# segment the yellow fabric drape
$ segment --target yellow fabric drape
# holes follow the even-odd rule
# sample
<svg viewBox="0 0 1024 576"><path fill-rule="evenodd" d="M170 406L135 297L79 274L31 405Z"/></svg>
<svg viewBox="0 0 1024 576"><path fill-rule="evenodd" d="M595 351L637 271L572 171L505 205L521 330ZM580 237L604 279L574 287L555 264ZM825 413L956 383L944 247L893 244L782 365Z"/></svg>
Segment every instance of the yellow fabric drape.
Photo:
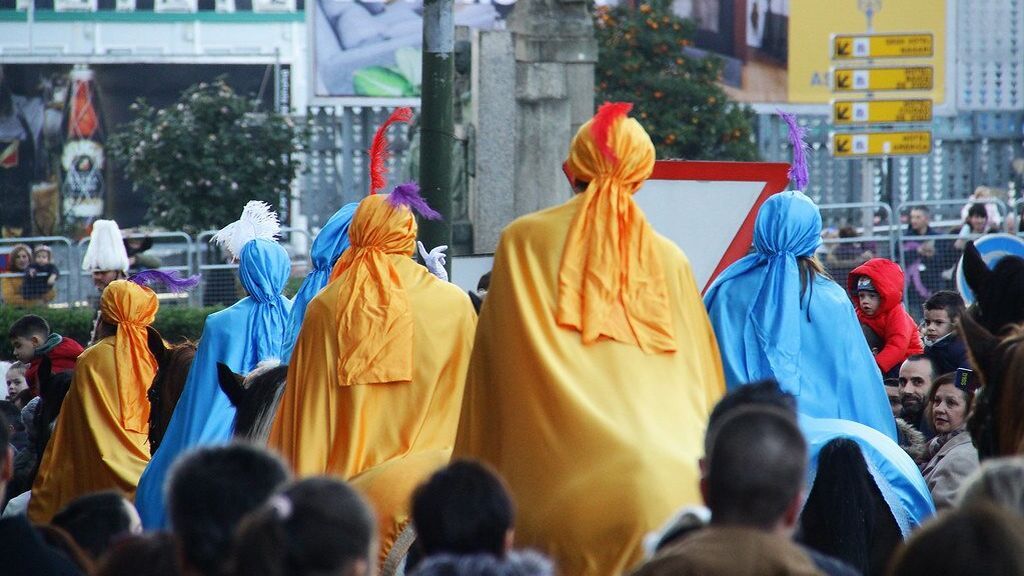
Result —
<svg viewBox="0 0 1024 576"><path fill-rule="evenodd" d="M366 233L378 238L409 238L403 249L366 256L353 255L338 263L342 270L310 303L290 362L287 384L267 444L282 455L298 475L332 474L351 482L376 508L382 560L409 519L409 499L415 486L448 461L454 441L477 316L466 293L451 284L439 280L410 258L415 224L388 217L381 219L383 196L365 198L353 219L351 236L354 247ZM368 363L393 356L391 347L412 353L410 380L398 385L392 372L384 374L381 380L344 386L335 365L345 352L343 343L361 344L372 341L377 344L360 348ZM382 306L395 306L398 291L403 292L412 329L395 331L394 311ZM360 314L373 315L372 319L361 320L360 336L346 335ZM357 282L367 282L361 293L372 301L353 300ZM370 230L366 218L381 226L399 225L398 229ZM356 264L362 258L374 258L373 268ZM383 294L385 284L392 293Z"/></svg>
<svg viewBox="0 0 1024 576"><path fill-rule="evenodd" d="M675 353L648 354L634 344L605 339L586 345L575 330L560 326L556 319L559 270L570 227L588 198L579 194L569 203L517 219L503 233L496 252L490 287L483 306L467 378L463 409L453 457L479 458L491 464L506 479L517 502L516 544L539 549L553 556L562 576L621 574L642 559L642 536L658 527L683 505L700 503L698 467L707 415L725 390L718 347L685 255L671 242L653 233L649 239L654 257L661 266L675 338Z"/></svg>
<svg viewBox="0 0 1024 576"><path fill-rule="evenodd" d="M654 147L645 131L633 118L619 117L609 128L608 144L617 158L606 158L592 133L593 120L581 126L572 143L567 167L576 179L589 183L566 237L558 279L557 317L559 325L577 329L587 344L606 338L636 345L648 353L672 352L678 349L663 269L657 254L653 229L632 197L653 170L655 155Z"/></svg>
<svg viewBox="0 0 1024 576"><path fill-rule="evenodd" d="M159 304L155 293L150 289L126 280L118 280L111 283L103 292L100 305L101 316L104 320L117 326L115 345L117 388L120 401L121 426L126 430L134 432L148 431L150 408L147 392L154 379L157 369L157 362L147 343L148 338L147 329L155 319Z"/></svg>
<svg viewBox="0 0 1024 576"><path fill-rule="evenodd" d="M394 207L387 201L388 195L373 195L365 198L359 204L349 229L350 246L341 256L332 271L330 282L341 278L337 302L337 335L340 355L337 363L338 381L342 385L394 382L410 382L413 370L413 324L409 301L400 276L397 272L392 256L409 257L414 253L417 228L416 221L407 207Z"/></svg>
<svg viewBox="0 0 1024 576"><path fill-rule="evenodd" d="M77 497L99 490L116 489L121 491L132 501L139 478L150 459L147 425L138 431L127 430L122 425L121 400L117 375L118 367L116 336L110 336L86 349L78 359L71 386L64 400L55 430L46 448L33 488L28 513L32 522L47 523L62 508ZM143 384L132 388L146 389Z"/></svg>

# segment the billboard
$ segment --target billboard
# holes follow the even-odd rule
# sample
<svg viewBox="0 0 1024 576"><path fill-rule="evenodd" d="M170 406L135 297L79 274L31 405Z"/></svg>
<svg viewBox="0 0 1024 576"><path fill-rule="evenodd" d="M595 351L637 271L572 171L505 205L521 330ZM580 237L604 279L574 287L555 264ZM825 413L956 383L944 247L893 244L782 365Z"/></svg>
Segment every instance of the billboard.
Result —
<svg viewBox="0 0 1024 576"><path fill-rule="evenodd" d="M369 97L414 98L419 97L421 88L422 4L421 0L312 0L307 4L312 22L311 27L314 93L315 97ZM453 13L455 25L481 29L503 28L516 0L483 0L479 2L456 0Z"/></svg>
<svg viewBox="0 0 1024 576"><path fill-rule="evenodd" d="M165 64L6 64L0 65L0 207L0 235L7 237L69 234L78 237L94 219L113 216L123 228L142 225L149 201L145 191L134 192L117 164L110 161L106 149L107 137L133 118L130 106L139 98L158 108L172 104L188 86L222 77L240 94L257 95L267 108L274 104L273 65ZM283 67L281 76L287 78L288 67Z"/></svg>

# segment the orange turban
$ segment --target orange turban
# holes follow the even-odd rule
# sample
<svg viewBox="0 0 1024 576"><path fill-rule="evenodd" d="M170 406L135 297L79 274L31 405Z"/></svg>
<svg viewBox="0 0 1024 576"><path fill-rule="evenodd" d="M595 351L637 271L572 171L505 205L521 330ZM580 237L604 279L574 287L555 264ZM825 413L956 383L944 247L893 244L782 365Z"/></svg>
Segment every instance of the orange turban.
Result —
<svg viewBox="0 0 1024 576"><path fill-rule="evenodd" d="M566 241L559 272L557 319L559 325L580 331L585 344L604 338L639 346L646 354L676 351L676 342L663 270L653 242L654 231L632 197L653 171L655 150L649 136L636 120L626 117L627 105L606 103L595 117L580 128L573 140L566 166L575 179L588 183L580 209L574 218Z"/></svg>
<svg viewBox="0 0 1024 576"><path fill-rule="evenodd" d="M114 348L116 363L116 375L121 414L121 423L124 429L136 432L148 432L150 409L147 393L157 371L157 361L148 346L147 327L153 323L159 306L157 297L151 289L125 280L118 280L109 284L103 292L100 308L104 320L117 326Z"/></svg>

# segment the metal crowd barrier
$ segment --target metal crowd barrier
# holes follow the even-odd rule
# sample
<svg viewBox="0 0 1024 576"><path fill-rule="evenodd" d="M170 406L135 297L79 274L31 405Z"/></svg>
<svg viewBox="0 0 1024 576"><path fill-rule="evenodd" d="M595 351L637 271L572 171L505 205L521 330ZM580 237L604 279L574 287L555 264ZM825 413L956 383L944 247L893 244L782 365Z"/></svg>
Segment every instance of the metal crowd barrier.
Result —
<svg viewBox="0 0 1024 576"><path fill-rule="evenodd" d="M196 237L195 248L195 270L203 276L197 297L204 306L232 304L246 295L237 279L237 263L227 261L227 255L216 246L211 244L210 240L217 230L208 230L199 233ZM310 268L309 248L312 241L311 235L304 229L292 227L281 227L280 239L288 250L292 266L292 276L304 277ZM295 235L303 237L305 250L297 251L291 250L292 240Z"/></svg>
<svg viewBox="0 0 1024 576"><path fill-rule="evenodd" d="M194 266L194 242L188 234L178 231L169 232L133 233L124 234L123 238L130 241L136 239L141 240L149 238L154 244L133 261L129 269L129 274L151 268L159 268L166 271L176 271L185 276L193 275ZM80 298L84 301L94 303L99 296L92 288L91 272L79 271ZM161 305L173 303L194 303L195 299L185 295L173 293L160 286L153 286L161 301ZM83 258L90 241L89 237L78 241L77 247L79 263Z"/></svg>
<svg viewBox="0 0 1024 576"><path fill-rule="evenodd" d="M52 263L56 265L59 273L59 277L55 286L55 297L48 304L68 306L76 302L78 284L73 270L81 260L75 256L70 239L59 236L40 236L36 237L10 238L0 238L0 248L5 254L16 244L27 244L33 249L39 245L45 244L52 249ZM24 273L16 272L12 273L2 272L0 276L0 282L6 284L7 280L24 277Z"/></svg>
<svg viewBox="0 0 1024 576"><path fill-rule="evenodd" d="M823 243L818 255L830 275L839 284L844 286L848 275L855 267L874 257L896 259L896 236L898 232L898 226L894 226L891 207L883 203L874 202L870 203L850 203L823 205L819 206L823 224Z"/></svg>

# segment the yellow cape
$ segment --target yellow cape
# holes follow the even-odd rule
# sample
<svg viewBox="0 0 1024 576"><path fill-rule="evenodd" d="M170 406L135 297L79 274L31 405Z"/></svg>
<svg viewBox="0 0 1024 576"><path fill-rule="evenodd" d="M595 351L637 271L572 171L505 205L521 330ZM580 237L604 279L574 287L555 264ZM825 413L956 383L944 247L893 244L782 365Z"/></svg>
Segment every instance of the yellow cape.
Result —
<svg viewBox="0 0 1024 576"><path fill-rule="evenodd" d="M466 371L477 317L467 295L455 286L439 280L405 254L388 254L389 259L407 295L413 323L412 382L342 385L336 367L339 357L337 307L344 278L331 282L310 302L289 366L287 383L267 445L282 454L299 476L331 474L349 481L369 499L376 509L380 532L381 559L387 554L395 538L408 521L408 500L416 485L449 460L458 422Z"/></svg>
<svg viewBox="0 0 1024 576"><path fill-rule="evenodd" d="M54 433L47 446L33 487L28 514L32 522L47 523L62 508L75 498L94 491L113 489L121 490L128 499L132 499L139 479L150 458L147 422L136 431L126 430L122 424L122 400L119 390L115 356L116 336L109 336L87 349L79 356L71 386L64 400Z"/></svg>
<svg viewBox="0 0 1024 576"><path fill-rule="evenodd" d="M556 323L557 295L560 264L570 227L585 198L579 195L565 204L515 220L503 233L496 252L490 288L485 300L467 379L463 408L454 457L476 457L490 463L506 478L517 502L516 545L537 548L553 556L562 576L619 574L642 559L642 536L660 526L680 506L699 503L698 467L707 415L725 390L717 345L688 262L680 250L662 236L653 233L651 245L661 264L666 285L676 351L649 355L636 345L603 338L584 346L580 331Z"/></svg>

